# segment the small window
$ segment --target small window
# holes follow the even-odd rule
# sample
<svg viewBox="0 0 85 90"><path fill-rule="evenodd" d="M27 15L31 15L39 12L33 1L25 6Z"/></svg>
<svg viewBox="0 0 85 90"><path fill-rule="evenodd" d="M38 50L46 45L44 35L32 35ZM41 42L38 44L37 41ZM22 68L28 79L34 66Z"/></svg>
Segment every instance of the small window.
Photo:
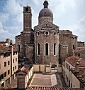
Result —
<svg viewBox="0 0 85 90"><path fill-rule="evenodd" d="M37 36L39 36L39 34L41 33L37 32Z"/></svg>
<svg viewBox="0 0 85 90"><path fill-rule="evenodd" d="M8 76L10 74L10 70L8 70Z"/></svg>
<svg viewBox="0 0 85 90"><path fill-rule="evenodd" d="M14 64L14 60L13 58L13 62Z"/></svg>
<svg viewBox="0 0 85 90"><path fill-rule="evenodd" d="M4 77L6 77L6 71L4 74Z"/></svg>
<svg viewBox="0 0 85 90"><path fill-rule="evenodd" d="M17 59L16 57L16 61L17 63Z"/></svg>
<svg viewBox="0 0 85 90"><path fill-rule="evenodd" d="M78 57L80 57L80 53L78 53Z"/></svg>
<svg viewBox="0 0 85 90"><path fill-rule="evenodd" d="M8 61L8 65L10 65L10 61Z"/></svg>
<svg viewBox="0 0 85 90"><path fill-rule="evenodd" d="M56 35L56 32L54 32L54 35Z"/></svg>
<svg viewBox="0 0 85 90"><path fill-rule="evenodd" d="M75 45L73 45L73 49L75 50Z"/></svg>
<svg viewBox="0 0 85 90"><path fill-rule="evenodd" d="M4 67L6 67L6 62L4 62Z"/></svg>
<svg viewBox="0 0 85 90"><path fill-rule="evenodd" d="M16 70L16 65L15 68Z"/></svg>
<svg viewBox="0 0 85 90"><path fill-rule="evenodd" d="M13 66L13 70L14 72L14 68Z"/></svg>
<svg viewBox="0 0 85 90"><path fill-rule="evenodd" d="M4 77L4 74L1 74L1 79L5 78Z"/></svg>

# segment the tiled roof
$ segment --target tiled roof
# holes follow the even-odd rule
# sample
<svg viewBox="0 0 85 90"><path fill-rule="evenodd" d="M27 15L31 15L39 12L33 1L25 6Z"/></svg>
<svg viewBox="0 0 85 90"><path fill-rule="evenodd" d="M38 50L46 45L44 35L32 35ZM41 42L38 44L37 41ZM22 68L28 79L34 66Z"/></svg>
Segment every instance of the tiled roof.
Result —
<svg viewBox="0 0 85 90"><path fill-rule="evenodd" d="M28 73L29 70L23 66L21 69L22 72L27 73Z"/></svg>
<svg viewBox="0 0 85 90"><path fill-rule="evenodd" d="M82 88L62 88L50 87L29 87L25 90L85 90Z"/></svg>
<svg viewBox="0 0 85 90"><path fill-rule="evenodd" d="M80 58L75 56L71 56L67 58L66 57L66 61L72 65L72 66L76 66L75 65L76 62L80 62L79 58L80 60Z"/></svg>
<svg viewBox="0 0 85 90"><path fill-rule="evenodd" d="M16 73L22 72L26 74L30 71L29 70L23 66L23 67L15 72Z"/></svg>
<svg viewBox="0 0 85 90"><path fill-rule="evenodd" d="M11 51L10 47L11 45L10 46L4 46L0 45L0 53L12 52ZM15 44L12 45L13 46L14 52L15 50Z"/></svg>
<svg viewBox="0 0 85 90"><path fill-rule="evenodd" d="M72 65L72 66L77 67L75 66L77 62L78 64L79 62L79 72L77 73L77 77L85 86L85 60L81 59L80 58L75 56L71 56L71 57L66 58L66 61ZM75 71L76 73L76 68L73 69L75 70L72 71L76 76Z"/></svg>
<svg viewBox="0 0 85 90"><path fill-rule="evenodd" d="M50 87L27 87L27 89L19 89L22 90L85 90L84 88L62 88ZM13 89L12 88L8 88L4 89L6 88L1 88L1 90L19 90L17 88Z"/></svg>
<svg viewBox="0 0 85 90"><path fill-rule="evenodd" d="M78 52L84 52L85 54L85 47L79 47L79 49L78 47L76 51L75 49L75 53Z"/></svg>
<svg viewBox="0 0 85 90"><path fill-rule="evenodd" d="M72 56L67 58L66 57L66 61L72 65L72 66L76 66L75 65L78 61L79 65L80 66L84 66L85 68L85 60L82 59L76 56Z"/></svg>

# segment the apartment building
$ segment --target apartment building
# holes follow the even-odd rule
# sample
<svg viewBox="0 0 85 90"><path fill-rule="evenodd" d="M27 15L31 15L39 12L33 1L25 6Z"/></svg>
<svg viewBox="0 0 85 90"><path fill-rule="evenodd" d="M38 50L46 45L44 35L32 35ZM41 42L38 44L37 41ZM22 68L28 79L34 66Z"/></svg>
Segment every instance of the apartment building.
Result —
<svg viewBox="0 0 85 90"><path fill-rule="evenodd" d="M63 68L63 75L65 79L65 81L68 87L69 86L71 88L85 88L85 60L84 60L80 58L75 56L71 56L71 57L66 58L65 63L64 61L62 66Z"/></svg>
<svg viewBox="0 0 85 90"><path fill-rule="evenodd" d="M15 51L14 52L13 45L9 46L1 46L0 49L0 87L5 87L9 85L14 78L15 80L15 73L18 69L18 53L19 52Z"/></svg>

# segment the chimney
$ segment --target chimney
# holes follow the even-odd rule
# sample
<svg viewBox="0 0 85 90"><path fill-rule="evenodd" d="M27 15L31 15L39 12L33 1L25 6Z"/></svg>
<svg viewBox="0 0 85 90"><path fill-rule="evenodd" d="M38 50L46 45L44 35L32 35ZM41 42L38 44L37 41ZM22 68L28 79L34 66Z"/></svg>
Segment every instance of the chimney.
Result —
<svg viewBox="0 0 85 90"><path fill-rule="evenodd" d="M79 62L76 62L75 68L76 72L79 72Z"/></svg>

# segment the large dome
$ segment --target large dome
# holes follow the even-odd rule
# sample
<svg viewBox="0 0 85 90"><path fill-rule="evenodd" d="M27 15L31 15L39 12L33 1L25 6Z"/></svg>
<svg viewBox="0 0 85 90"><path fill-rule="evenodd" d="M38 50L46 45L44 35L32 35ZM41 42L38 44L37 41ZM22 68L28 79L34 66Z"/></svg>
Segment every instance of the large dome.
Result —
<svg viewBox="0 0 85 90"><path fill-rule="evenodd" d="M53 18L53 14L50 9L46 8L44 8L40 11L39 16L39 18L44 17L49 17Z"/></svg>
<svg viewBox="0 0 85 90"><path fill-rule="evenodd" d="M53 23L53 15L52 11L48 8L48 1L45 0L43 4L44 6L44 8L40 11L38 19L38 23L41 24L49 22L49 23Z"/></svg>

